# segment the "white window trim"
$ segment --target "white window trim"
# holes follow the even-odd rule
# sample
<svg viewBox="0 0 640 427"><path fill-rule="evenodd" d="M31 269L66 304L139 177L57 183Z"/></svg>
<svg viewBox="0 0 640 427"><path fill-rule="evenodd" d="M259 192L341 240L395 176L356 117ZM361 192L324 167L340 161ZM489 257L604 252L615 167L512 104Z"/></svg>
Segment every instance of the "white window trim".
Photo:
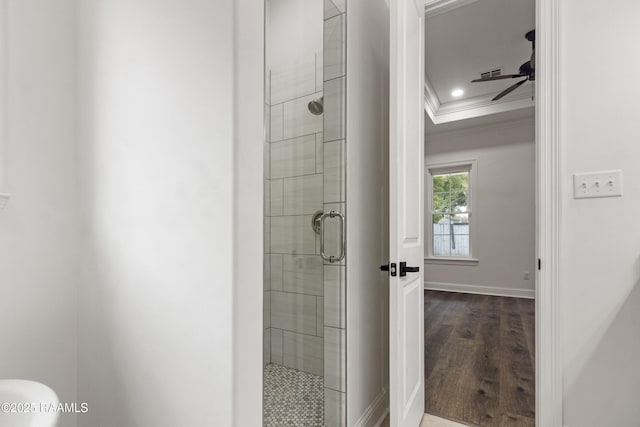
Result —
<svg viewBox="0 0 640 427"><path fill-rule="evenodd" d="M475 266L479 263L479 259L473 256L476 255L477 215L475 208L475 202L477 195L477 161L474 159L461 161L442 163L429 163L425 164L425 200L426 204L425 209L425 247L425 262L430 264L463 265ZM433 227L431 226L433 206L433 175L445 173L465 172L469 171L469 192L467 200L467 204L469 211L470 244L468 257L446 257L433 255Z"/></svg>

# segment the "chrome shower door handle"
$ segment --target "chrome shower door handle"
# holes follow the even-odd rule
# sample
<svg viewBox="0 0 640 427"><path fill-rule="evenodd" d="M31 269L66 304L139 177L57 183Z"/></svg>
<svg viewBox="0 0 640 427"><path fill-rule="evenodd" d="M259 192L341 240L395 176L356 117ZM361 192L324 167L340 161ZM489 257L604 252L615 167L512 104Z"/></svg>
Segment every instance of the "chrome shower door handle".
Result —
<svg viewBox="0 0 640 427"><path fill-rule="evenodd" d="M323 214L320 219L321 229L320 233L321 237L321 257L326 261L332 263L342 261L345 257L345 217L343 213L334 211L333 210L328 213ZM340 221L340 234L339 245L340 249L339 256L327 255L325 252L325 222L327 218L338 218Z"/></svg>

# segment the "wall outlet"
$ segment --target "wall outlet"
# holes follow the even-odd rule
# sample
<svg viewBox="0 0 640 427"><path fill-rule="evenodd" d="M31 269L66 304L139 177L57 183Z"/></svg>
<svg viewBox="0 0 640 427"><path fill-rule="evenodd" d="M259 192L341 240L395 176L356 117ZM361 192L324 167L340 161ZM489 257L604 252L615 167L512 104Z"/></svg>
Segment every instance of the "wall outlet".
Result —
<svg viewBox="0 0 640 427"><path fill-rule="evenodd" d="M612 197L618 197L622 196L622 170L610 170L608 171L582 173L577 173L573 175L574 181L574 199L587 198Z"/></svg>
<svg viewBox="0 0 640 427"><path fill-rule="evenodd" d="M530 272L528 271L524 271L523 278L525 280L530 280Z"/></svg>

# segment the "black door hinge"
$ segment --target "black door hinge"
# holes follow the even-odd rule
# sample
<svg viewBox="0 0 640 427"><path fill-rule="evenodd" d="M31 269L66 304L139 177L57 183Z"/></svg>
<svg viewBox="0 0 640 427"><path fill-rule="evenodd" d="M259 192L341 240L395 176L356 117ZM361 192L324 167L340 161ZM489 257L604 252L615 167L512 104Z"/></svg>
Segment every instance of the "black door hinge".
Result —
<svg viewBox="0 0 640 427"><path fill-rule="evenodd" d="M538 259L538 270L541 270L541 259Z"/></svg>

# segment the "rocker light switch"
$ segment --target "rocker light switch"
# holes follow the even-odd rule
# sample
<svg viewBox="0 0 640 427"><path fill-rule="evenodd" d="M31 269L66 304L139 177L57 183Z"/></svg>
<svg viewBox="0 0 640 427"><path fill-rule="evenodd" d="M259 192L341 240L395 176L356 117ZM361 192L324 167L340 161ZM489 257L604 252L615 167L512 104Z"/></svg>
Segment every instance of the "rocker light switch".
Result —
<svg viewBox="0 0 640 427"><path fill-rule="evenodd" d="M577 173L573 175L574 181L574 199L587 198L612 197L618 197L622 196L622 170L610 170L606 171L583 173Z"/></svg>

